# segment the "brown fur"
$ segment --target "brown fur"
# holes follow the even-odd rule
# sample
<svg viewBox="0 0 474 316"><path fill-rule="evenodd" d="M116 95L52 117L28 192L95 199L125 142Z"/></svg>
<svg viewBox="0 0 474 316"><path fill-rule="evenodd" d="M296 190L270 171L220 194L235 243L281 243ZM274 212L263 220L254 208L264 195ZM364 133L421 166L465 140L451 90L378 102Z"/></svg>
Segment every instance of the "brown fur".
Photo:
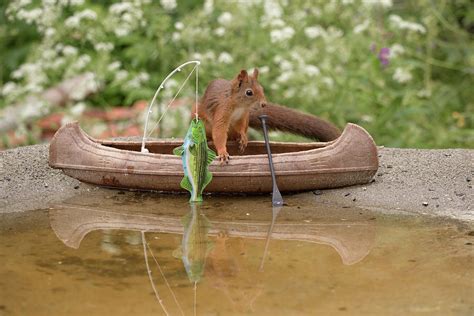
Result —
<svg viewBox="0 0 474 316"><path fill-rule="evenodd" d="M316 138L322 141L328 141L337 138L340 134L339 129L330 123L314 116L306 114L274 104L267 104L263 89L258 80L258 72L256 68L252 75L248 75L247 71L243 70L232 80L216 79L209 84L200 102L198 110L199 117L205 121L207 137L213 140L221 162L227 162L229 158L226 146L227 140L239 140L241 152L246 148L248 141L247 134L248 126L255 128L262 128L258 116L264 114L269 116L267 123L270 128L289 132L312 138ZM246 95L246 91L250 89L253 92L251 96Z"/></svg>

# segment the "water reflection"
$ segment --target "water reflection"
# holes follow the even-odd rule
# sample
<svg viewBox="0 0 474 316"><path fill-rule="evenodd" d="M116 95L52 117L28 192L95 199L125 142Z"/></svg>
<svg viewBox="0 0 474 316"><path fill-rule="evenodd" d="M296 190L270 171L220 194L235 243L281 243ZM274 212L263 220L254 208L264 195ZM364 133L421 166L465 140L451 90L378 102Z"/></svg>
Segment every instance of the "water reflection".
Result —
<svg viewBox="0 0 474 316"><path fill-rule="evenodd" d="M180 236L180 242L172 246L173 257L182 262L181 270L185 272L189 284L193 289L193 310L196 314L199 288L201 283L205 283L206 292L211 288L223 294L232 310L240 312L249 312L254 310L254 304L263 293L271 289L265 288L265 274L273 275L272 269L279 260L300 259L302 244L315 243L328 245L334 248L339 255L344 265L352 265L362 260L369 254L375 239L375 221L368 218L357 216L342 219L337 217L320 217L305 210L298 211L279 208L261 208L258 214L250 217L244 206L239 210L226 213L226 208L220 205L219 209L183 204L178 207L165 209L165 205L158 205L160 212L138 208L125 203L104 202L100 204L85 204L78 200L72 200L49 210L49 215L51 226L58 238L67 246L77 249L85 237L92 231L103 230L102 249L112 254L120 253L120 243L115 244L111 230L121 230L128 231L124 238L129 245L141 245L151 287L159 303L166 314L171 310L184 314L183 307L175 294L176 282L168 282L169 274L161 265L164 259L163 255L159 256L153 252L153 245L161 243L156 237L148 238L152 233L163 233ZM284 241L284 252L286 257L272 254L272 244L277 241ZM260 253L256 255L248 249L255 249L255 241L259 241ZM282 245L277 243L275 253L281 253ZM303 212L305 220L300 219ZM166 304L163 294L168 298Z"/></svg>

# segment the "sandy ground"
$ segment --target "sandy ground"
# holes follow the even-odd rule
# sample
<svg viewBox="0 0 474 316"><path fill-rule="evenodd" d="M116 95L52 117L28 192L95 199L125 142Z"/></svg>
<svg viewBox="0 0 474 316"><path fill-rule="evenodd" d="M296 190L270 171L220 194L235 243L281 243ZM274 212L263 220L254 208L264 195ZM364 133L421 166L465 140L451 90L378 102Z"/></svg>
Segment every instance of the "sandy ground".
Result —
<svg viewBox="0 0 474 316"><path fill-rule="evenodd" d="M367 208L373 210L409 214L417 214L447 217L464 221L474 221L474 196L473 192L474 178L474 150L457 149L439 150L425 150L385 148L379 150L380 168L372 183L365 185L329 190L324 190L299 194L297 196L305 200L309 199L322 203L331 203L344 206ZM59 202L76 195L96 190L107 190L83 183L64 175L61 170L51 169L48 165L48 145L35 145L0 152L0 212L14 212L46 208L51 204Z"/></svg>

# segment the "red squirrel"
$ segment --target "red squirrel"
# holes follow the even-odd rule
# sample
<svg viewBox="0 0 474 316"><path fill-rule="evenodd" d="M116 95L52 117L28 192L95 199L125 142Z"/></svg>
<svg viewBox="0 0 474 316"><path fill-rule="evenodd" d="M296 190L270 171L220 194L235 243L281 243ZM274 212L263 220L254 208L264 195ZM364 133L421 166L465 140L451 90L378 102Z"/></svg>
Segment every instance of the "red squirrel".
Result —
<svg viewBox="0 0 474 316"><path fill-rule="evenodd" d="M227 140L239 140L240 151L244 151L248 143L247 132L249 126L261 130L261 124L257 116L264 114L268 115L267 126L271 129L275 129L325 141L330 141L340 136L340 130L332 124L315 116L306 114L278 105L267 102L263 88L258 81L259 69L254 69L253 74L249 75L246 70L242 70L233 80L218 79L214 80L208 85L204 94L199 103L198 112L199 117L204 120L208 139L212 139L216 148L221 164L228 163L229 157L226 146Z"/></svg>

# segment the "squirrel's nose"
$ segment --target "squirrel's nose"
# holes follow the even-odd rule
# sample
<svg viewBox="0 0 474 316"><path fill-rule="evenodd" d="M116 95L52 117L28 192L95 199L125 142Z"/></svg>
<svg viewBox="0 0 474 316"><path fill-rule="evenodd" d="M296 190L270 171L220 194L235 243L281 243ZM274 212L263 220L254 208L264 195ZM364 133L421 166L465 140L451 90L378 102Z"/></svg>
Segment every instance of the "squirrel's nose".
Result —
<svg viewBox="0 0 474 316"><path fill-rule="evenodd" d="M266 102L261 102L260 104L262 108L266 106L267 105Z"/></svg>

